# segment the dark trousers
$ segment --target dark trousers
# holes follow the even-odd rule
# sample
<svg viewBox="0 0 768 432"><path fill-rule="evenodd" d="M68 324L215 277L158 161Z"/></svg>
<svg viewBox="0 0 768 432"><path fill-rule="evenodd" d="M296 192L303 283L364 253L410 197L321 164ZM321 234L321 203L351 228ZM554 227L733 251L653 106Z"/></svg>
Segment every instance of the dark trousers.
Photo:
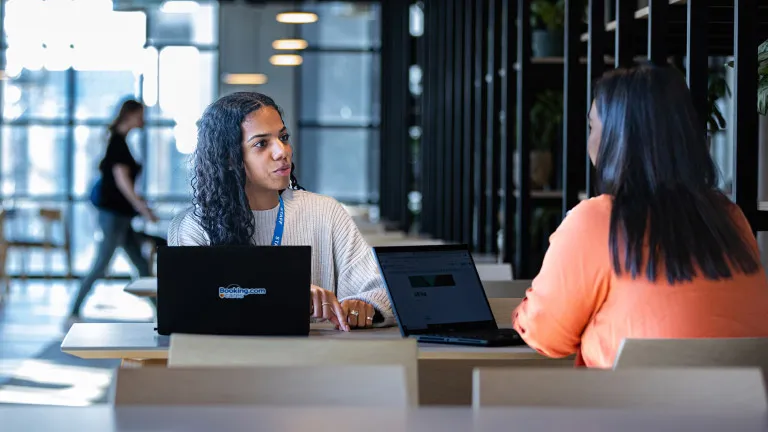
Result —
<svg viewBox="0 0 768 432"><path fill-rule="evenodd" d="M131 225L132 217L105 211L99 210L98 223L103 234L103 238L98 245L94 262L88 275L83 279L75 301L71 310L71 315L79 316L80 309L95 282L105 276L116 250L120 247L125 251L141 277L150 277L150 270L148 261L141 252L142 235L134 231Z"/></svg>

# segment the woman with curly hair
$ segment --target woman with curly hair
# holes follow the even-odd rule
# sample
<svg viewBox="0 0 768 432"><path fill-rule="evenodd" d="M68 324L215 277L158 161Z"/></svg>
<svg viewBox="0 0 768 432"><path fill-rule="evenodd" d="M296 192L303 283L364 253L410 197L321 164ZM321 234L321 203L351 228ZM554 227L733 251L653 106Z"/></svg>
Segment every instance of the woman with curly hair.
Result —
<svg viewBox="0 0 768 432"><path fill-rule="evenodd" d="M169 228L168 246L249 245L310 245L312 249L312 276L310 313L314 319L330 320L342 330L392 324L394 320L388 296L370 248L345 209L333 198L304 191L299 185L294 174L293 154L288 131L283 121L281 110L269 96L253 92L239 92L222 97L207 108L199 123L198 142L194 157L193 192L193 207L174 218ZM282 236L276 222L281 212L284 216Z"/></svg>

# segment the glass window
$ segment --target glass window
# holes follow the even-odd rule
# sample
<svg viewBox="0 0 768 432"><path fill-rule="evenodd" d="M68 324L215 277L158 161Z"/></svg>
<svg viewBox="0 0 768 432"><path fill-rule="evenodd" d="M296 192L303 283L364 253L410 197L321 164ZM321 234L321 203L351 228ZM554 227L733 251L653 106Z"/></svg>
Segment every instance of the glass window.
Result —
<svg viewBox="0 0 768 432"><path fill-rule="evenodd" d="M82 197L87 197L90 192L93 182L99 177L98 165L105 152L107 143L107 131L106 126L102 127L93 127L80 125L75 127L75 132L74 171L72 192L75 196Z"/></svg>
<svg viewBox="0 0 768 432"><path fill-rule="evenodd" d="M156 128L149 131L147 151L148 155L144 173L147 177L148 198L168 196L175 197L187 197L190 193L189 165L190 159L190 154L194 149L196 137L196 129L194 125L178 125L173 128Z"/></svg>
<svg viewBox="0 0 768 432"><path fill-rule="evenodd" d="M380 46L380 34L378 17L379 13L379 5L345 2L334 2L321 4L306 5L303 9L314 12L319 16L317 22L301 26L301 36L308 41L310 47L327 49L332 48L354 48L367 49Z"/></svg>
<svg viewBox="0 0 768 432"><path fill-rule="evenodd" d="M213 45L217 43L218 12L216 4L203 4L193 1L165 1L160 7L149 10L149 39L151 44L170 44L183 45L187 44L200 45Z"/></svg>
<svg viewBox="0 0 768 432"><path fill-rule="evenodd" d="M140 76L131 71L81 71L76 74L76 109L75 118L82 119L99 118L111 121L115 116L121 102L126 98L138 96Z"/></svg>
<svg viewBox="0 0 768 432"><path fill-rule="evenodd" d="M378 152L378 146L374 139L378 131L374 129L320 128L302 128L301 133L301 142L296 147L297 163L296 172L299 183L312 192L332 196L341 201L366 202L372 189L372 180L375 174L371 166L371 155Z"/></svg>
<svg viewBox="0 0 768 432"><path fill-rule="evenodd" d="M67 170L66 127L33 126L3 126L2 131L3 150L2 155L2 190L4 195L26 195L39 196L62 195L66 194L67 178Z"/></svg>
<svg viewBox="0 0 768 432"><path fill-rule="evenodd" d="M306 52L302 69L302 92L301 119L306 122L335 125L366 125L379 120L373 118L372 97L372 66L374 54L368 53L328 53Z"/></svg>
<svg viewBox="0 0 768 432"><path fill-rule="evenodd" d="M157 96L158 106L149 110L148 116L165 118L184 123L194 123L198 120L205 108L214 100L217 89L216 85L217 53L201 51L193 47L166 47L159 52L159 70Z"/></svg>
<svg viewBox="0 0 768 432"><path fill-rule="evenodd" d="M3 81L3 116L6 121L11 121L19 119L40 118L48 119L57 118L62 118L66 116L67 72L42 70L32 71L26 69L17 76Z"/></svg>

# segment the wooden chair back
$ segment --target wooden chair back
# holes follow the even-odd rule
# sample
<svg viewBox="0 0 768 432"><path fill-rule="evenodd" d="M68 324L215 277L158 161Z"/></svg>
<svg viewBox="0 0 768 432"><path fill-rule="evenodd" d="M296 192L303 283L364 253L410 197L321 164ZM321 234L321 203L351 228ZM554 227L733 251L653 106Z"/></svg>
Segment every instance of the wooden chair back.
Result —
<svg viewBox="0 0 768 432"><path fill-rule="evenodd" d="M235 368L166 368L154 367L131 369L122 368L117 371L114 387L115 405L264 405L287 406L356 406L406 408L408 404L404 367L400 366L317 366L313 365Z"/></svg>
<svg viewBox="0 0 768 432"><path fill-rule="evenodd" d="M607 370L579 369L478 368L473 371L473 404L475 408L493 406L563 407L663 409L691 409L761 412L768 409L762 375L758 368L650 369Z"/></svg>
<svg viewBox="0 0 768 432"><path fill-rule="evenodd" d="M404 367L409 403L415 406L418 402L418 350L416 341L412 339L378 340L354 340L315 338L300 339L295 338L224 336L173 334L170 340L168 367L241 367L286 366L396 365Z"/></svg>

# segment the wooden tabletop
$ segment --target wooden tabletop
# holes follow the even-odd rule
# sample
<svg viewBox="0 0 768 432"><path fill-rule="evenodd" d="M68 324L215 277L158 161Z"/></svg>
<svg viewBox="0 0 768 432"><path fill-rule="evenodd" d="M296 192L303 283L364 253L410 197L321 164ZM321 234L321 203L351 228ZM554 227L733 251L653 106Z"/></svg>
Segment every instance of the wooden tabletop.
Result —
<svg viewBox="0 0 768 432"><path fill-rule="evenodd" d="M61 351L82 358L119 359L168 359L169 338L157 334L154 323L77 323L72 326L61 344ZM503 347L487 348L437 344L419 344L419 359L451 359L464 360L479 359L483 360L506 359L515 360L542 359L542 356L527 346ZM327 324L312 324L310 337L340 338L347 339L389 339L402 337L398 329L394 327L342 332L334 330Z"/></svg>
<svg viewBox="0 0 768 432"><path fill-rule="evenodd" d="M103 432L126 431L244 431L263 430L267 431L360 432L437 431L491 431L495 432L534 431L594 431L659 432L687 430L704 431L717 431L730 430L743 432L768 431L765 413L757 413L669 412L665 411L546 408L497 408L474 411L470 407L426 408L403 410L368 408L308 408L208 406L159 407L115 407L108 405L85 407L11 406L0 407L0 423L6 431L98 431Z"/></svg>

